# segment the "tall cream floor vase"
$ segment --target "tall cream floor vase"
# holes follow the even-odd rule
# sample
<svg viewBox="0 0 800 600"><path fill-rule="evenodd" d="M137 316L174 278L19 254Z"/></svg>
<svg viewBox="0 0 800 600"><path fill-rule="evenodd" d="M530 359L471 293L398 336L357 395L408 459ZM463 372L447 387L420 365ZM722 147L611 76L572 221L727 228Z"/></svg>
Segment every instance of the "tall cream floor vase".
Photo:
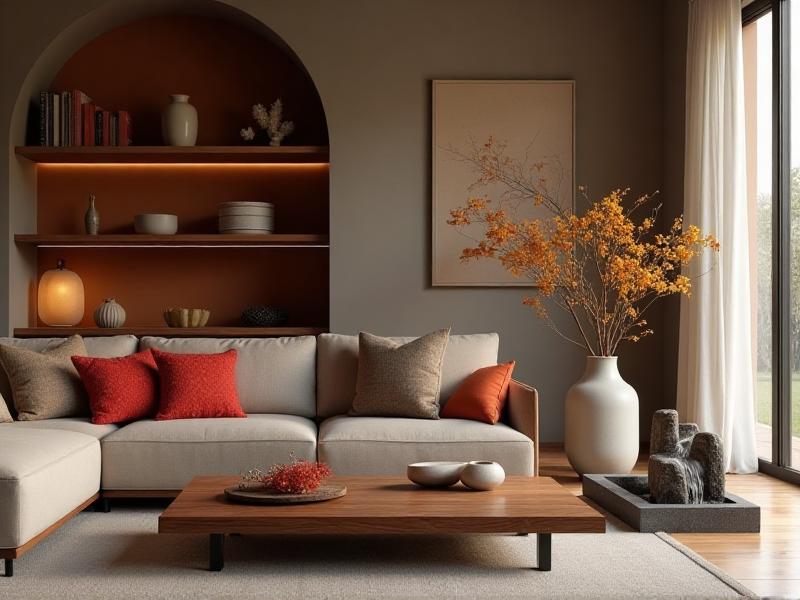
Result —
<svg viewBox="0 0 800 600"><path fill-rule="evenodd" d="M618 369L617 357L588 356L583 376L567 392L565 410L565 451L572 467L580 475L590 473L630 473L637 460L640 446L639 435L639 405L638 396L634 388L622 379Z"/></svg>

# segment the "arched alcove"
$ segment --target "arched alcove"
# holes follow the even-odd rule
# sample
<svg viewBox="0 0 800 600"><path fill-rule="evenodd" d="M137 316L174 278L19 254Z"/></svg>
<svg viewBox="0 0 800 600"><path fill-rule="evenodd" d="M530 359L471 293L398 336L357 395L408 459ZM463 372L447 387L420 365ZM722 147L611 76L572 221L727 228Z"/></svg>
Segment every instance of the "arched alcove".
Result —
<svg viewBox="0 0 800 600"><path fill-rule="evenodd" d="M128 110L133 117L135 145L161 145L160 115L171 94L179 93L188 94L199 114L198 145L234 145L243 143L238 130L253 123L251 107L258 102L267 106L278 97L283 101L285 118L295 123L295 130L285 142L292 145L327 145L327 130L321 102L311 79L290 51L271 36L263 35L217 16L211 17L192 14L171 14L140 19L106 32L87 43L71 56L54 76L49 87L53 90L82 89L99 105L114 110Z"/></svg>
<svg viewBox="0 0 800 600"><path fill-rule="evenodd" d="M11 234L29 234L37 240L10 239L10 325L16 328L36 327L35 281L60 258L82 277L86 290L86 313L80 327L94 327L92 311L105 297L115 297L128 311L127 327L149 332L161 325L161 309L173 305L211 308L210 335L232 335L244 307L269 304L288 309L290 324L298 334L328 326L328 135L323 107L313 82L297 56L271 30L245 13L214 1L200 0L192 3L120 2L117 11L102 10L87 16L69 31L42 55L20 95L11 128L11 146L39 137L35 101L40 90L81 90L106 110L128 110L132 117L134 146L160 146L160 116L172 93L188 94L199 115L198 146L222 146L214 155L176 151L167 159L146 151L132 159L110 148L98 163L86 161L78 149L65 148L57 161L34 149L19 148L9 167ZM216 234L216 212L220 201L259 200L275 204L275 232L286 238L234 241ZM280 96L286 119L295 121L295 131L284 142L292 147L291 163L255 146L252 154L243 154L239 129L254 124L251 113L254 102L267 105ZM133 235L133 216L149 211L178 214L180 235L199 236L198 240L143 243ZM88 193L96 194L101 221L99 239L84 244L82 219ZM269 335L267 331L252 330L250 335ZM56 236L66 236L65 242L52 243ZM265 136L255 142L266 145ZM52 54L61 51L61 61Z"/></svg>

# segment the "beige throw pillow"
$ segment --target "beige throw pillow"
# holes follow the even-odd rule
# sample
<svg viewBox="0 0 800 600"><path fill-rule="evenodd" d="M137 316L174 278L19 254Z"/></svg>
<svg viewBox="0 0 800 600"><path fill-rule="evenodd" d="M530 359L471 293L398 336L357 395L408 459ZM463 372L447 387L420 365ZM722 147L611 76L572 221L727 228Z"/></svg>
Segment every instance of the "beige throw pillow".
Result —
<svg viewBox="0 0 800 600"><path fill-rule="evenodd" d="M38 353L24 348L0 345L0 363L6 372L11 386L14 406L17 412L17 420L28 421L62 417L88 416L89 412L88 399L78 374L70 359L73 355L86 356L87 352L82 338L76 335L68 338L58 346Z"/></svg>
<svg viewBox="0 0 800 600"><path fill-rule="evenodd" d="M401 345L389 339L363 332L359 333L359 353L356 392L349 414L355 416L376 416L438 419L442 363L449 336L449 329L443 329L429 334L408 343Z"/></svg>
<svg viewBox="0 0 800 600"><path fill-rule="evenodd" d="M9 408L4 397L0 394L0 423L6 423L13 422L13 419L10 413Z"/></svg>

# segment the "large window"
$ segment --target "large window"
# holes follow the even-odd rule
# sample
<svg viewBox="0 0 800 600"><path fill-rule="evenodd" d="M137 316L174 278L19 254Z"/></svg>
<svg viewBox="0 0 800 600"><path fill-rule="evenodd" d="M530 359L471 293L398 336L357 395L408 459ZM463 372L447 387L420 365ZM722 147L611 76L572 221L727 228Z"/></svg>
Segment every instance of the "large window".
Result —
<svg viewBox="0 0 800 600"><path fill-rule="evenodd" d="M755 0L743 9L743 38L749 214L750 218L751 280L757 439L762 468L787 477L797 477L800 466L800 0Z"/></svg>
<svg viewBox="0 0 800 600"><path fill-rule="evenodd" d="M773 211L772 188L772 20L769 12L743 26L743 41L747 151L746 155L750 227L751 289L754 356L755 360L756 404L755 408L757 445L760 458L772 460L772 408L773 386L772 351L773 338L772 321L773 300L772 273L773 258L772 247Z"/></svg>

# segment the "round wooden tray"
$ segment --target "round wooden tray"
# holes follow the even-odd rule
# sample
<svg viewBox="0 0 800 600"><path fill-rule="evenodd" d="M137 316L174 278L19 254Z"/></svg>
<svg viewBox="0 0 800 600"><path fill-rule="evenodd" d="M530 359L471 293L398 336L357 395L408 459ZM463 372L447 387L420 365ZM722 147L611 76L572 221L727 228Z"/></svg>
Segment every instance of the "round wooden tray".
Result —
<svg viewBox="0 0 800 600"><path fill-rule="evenodd" d="M325 501L341 497L346 494L347 488L343 485L322 485L314 491L304 494L293 494L277 493L268 488L243 490L235 486L229 487L224 490L226 499L234 503L279 505L307 503Z"/></svg>

